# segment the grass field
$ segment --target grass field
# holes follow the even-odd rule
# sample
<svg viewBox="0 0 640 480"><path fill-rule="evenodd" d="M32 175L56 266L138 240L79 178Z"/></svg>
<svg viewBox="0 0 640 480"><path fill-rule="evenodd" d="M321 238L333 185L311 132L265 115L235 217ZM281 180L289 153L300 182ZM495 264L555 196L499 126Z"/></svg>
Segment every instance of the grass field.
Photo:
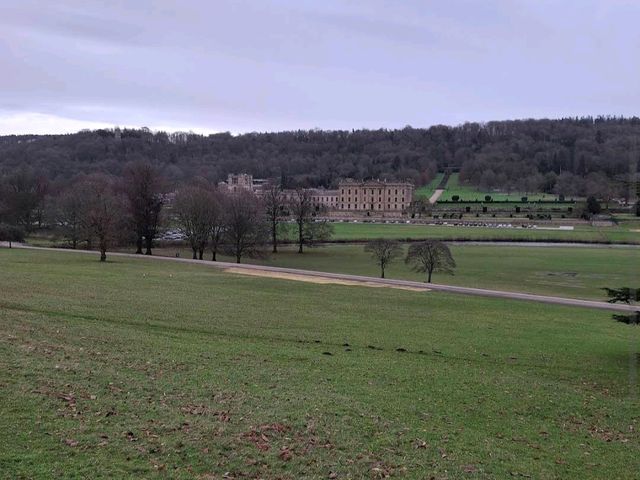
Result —
<svg viewBox="0 0 640 480"><path fill-rule="evenodd" d="M332 239L348 241L365 240L374 238L413 239L475 240L551 241L580 242L629 243L640 244L640 230L635 227L631 227L626 224L621 227L604 227L598 228L585 225L578 225L571 231L513 228L472 227L433 225L399 224L347 223L335 223Z"/></svg>
<svg viewBox="0 0 640 480"><path fill-rule="evenodd" d="M121 258L101 265L93 256L0 249L0 475L4 478L385 478L637 478L640 462L638 385L630 380L629 367L637 368L640 330L611 321L609 313L521 302L359 287L325 286L231 275L207 267Z"/></svg>
<svg viewBox="0 0 640 480"><path fill-rule="evenodd" d="M433 180L428 184L423 186L416 189L414 193L417 196L422 196L428 198L433 194L438 186L442 180L444 173L437 173Z"/></svg>
<svg viewBox="0 0 640 480"><path fill-rule="evenodd" d="M433 282L446 284L577 298L607 300L602 287L620 287L640 284L640 248L530 247L508 246L452 245L451 250L458 266L454 275L434 274ZM286 267L369 276L379 276L379 270L369 255L364 252L362 245L329 245L324 247L309 249L300 256L294 247L281 247L280 252L265 259L247 259L246 262ZM400 258L390 266L386 273L387 278L394 278L424 281L424 275L411 271ZM159 249L154 253L175 257L176 249ZM181 248L180 255L184 258L190 258L190 251ZM220 260L232 262L231 258L220 257Z"/></svg>
<svg viewBox="0 0 640 480"><path fill-rule="evenodd" d="M527 196L529 201L542 200L554 200L558 197L550 194L538 193L511 192L507 193L499 192L483 192L470 185L466 185L459 183L459 173L452 173L447 183L445 190L441 196L441 200L451 200L454 195L458 195L461 200L473 201L474 200L484 200L485 195L490 195L493 200L500 201L508 200L513 201L520 201L522 197Z"/></svg>

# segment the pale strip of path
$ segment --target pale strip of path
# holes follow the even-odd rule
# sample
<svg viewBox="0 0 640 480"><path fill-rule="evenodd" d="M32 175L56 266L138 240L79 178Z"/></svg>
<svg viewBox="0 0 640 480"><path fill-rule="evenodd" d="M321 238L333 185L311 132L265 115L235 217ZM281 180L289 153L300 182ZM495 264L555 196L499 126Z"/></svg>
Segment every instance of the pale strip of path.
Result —
<svg viewBox="0 0 640 480"><path fill-rule="evenodd" d="M109 252L108 256L150 260L157 261L170 261L184 263L195 264L227 270L232 269L236 271L242 270L246 272L269 272L314 278L340 280L364 285L369 284L375 284L397 288L402 287L418 291L441 291L450 293L515 300L523 300L550 304L618 311L634 312L640 309L640 305L613 304L605 302L505 291L455 286L421 282L343 274L288 268L249 264L241 264L225 262L215 262L204 260L195 260L182 258L151 256L123 253ZM96 251L38 247L22 245L14 245L15 248L97 255Z"/></svg>
<svg viewBox="0 0 640 480"><path fill-rule="evenodd" d="M444 189L436 189L432 195L429 199L430 204L435 204L440 197L444 191Z"/></svg>

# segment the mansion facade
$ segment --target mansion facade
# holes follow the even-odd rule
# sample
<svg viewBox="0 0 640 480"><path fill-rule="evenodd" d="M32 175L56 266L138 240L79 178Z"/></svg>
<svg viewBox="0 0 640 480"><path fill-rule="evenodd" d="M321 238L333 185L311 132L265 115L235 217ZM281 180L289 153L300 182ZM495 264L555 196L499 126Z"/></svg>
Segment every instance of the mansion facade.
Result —
<svg viewBox="0 0 640 480"><path fill-rule="evenodd" d="M326 212L328 216L340 217L357 216L402 216L410 207L413 197L414 185L409 182L378 180L359 181L351 179L344 179L339 182L338 189L332 189L316 188L310 189L312 203L316 211ZM266 180L258 180L247 174L229 174L226 182L220 182L219 187L231 193L241 190L251 191L259 196ZM285 190L285 196L288 197L294 192Z"/></svg>
<svg viewBox="0 0 640 480"><path fill-rule="evenodd" d="M408 182L389 182L382 180L356 181L348 179L340 182L338 191L339 195L339 199L338 210L345 211L354 211L382 213L386 212L391 213L401 213L406 211L410 206L413 196L414 185Z"/></svg>

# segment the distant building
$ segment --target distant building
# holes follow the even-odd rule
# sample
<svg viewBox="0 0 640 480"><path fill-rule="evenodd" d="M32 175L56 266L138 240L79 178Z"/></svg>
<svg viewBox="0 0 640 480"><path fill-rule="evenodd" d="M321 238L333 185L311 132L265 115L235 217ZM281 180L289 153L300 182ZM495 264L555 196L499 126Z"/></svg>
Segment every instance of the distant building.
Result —
<svg viewBox="0 0 640 480"><path fill-rule="evenodd" d="M390 216L395 217L402 216L408 209L412 201L414 187L413 183L381 180L358 181L350 179L346 179L339 182L339 188L334 190L319 188L309 189L313 206L316 212L323 212L333 217L344 218L367 216L380 217ZM230 193L242 191L249 191L255 193L259 196L263 194L263 188L268 183L263 180L255 179L251 174L229 174L226 182L220 182L219 187ZM284 198L288 201L293 197L295 190L283 190Z"/></svg>
<svg viewBox="0 0 640 480"><path fill-rule="evenodd" d="M316 189L311 189L311 200L315 210L318 211L323 210L332 211L338 209L339 194L339 190L329 190L322 188Z"/></svg>
<svg viewBox="0 0 640 480"><path fill-rule="evenodd" d="M411 203L413 195L414 185L408 182L389 182L382 180L357 181L350 179L339 182L339 201L336 210L347 212L365 212L369 215L378 215L386 213L400 214L406 211Z"/></svg>
<svg viewBox="0 0 640 480"><path fill-rule="evenodd" d="M252 175L243 173L239 174L228 174L227 181L218 183L219 189L225 190L230 193L235 193L241 191L247 191L255 193L258 193L262 188L265 183L265 180L259 179L254 179Z"/></svg>

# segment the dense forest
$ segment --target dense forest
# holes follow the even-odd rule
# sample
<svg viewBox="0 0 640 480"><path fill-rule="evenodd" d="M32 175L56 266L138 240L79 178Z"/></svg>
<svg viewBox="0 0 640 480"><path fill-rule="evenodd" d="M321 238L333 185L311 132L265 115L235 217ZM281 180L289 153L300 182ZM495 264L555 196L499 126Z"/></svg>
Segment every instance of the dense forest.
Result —
<svg viewBox="0 0 640 480"><path fill-rule="evenodd" d="M342 177L408 179L419 185L427 183L437 172L448 168L459 170L462 181L488 189L553 192L568 195L623 195L630 170L637 172L640 138L640 118L601 117L467 123L459 126L434 126L426 129L407 127L401 130L299 131L234 135L228 133L206 134L153 132L146 129L106 129L62 135L13 135L0 137L0 173L7 173L18 168L27 168L45 177L53 184L63 185L75 176L96 172L120 175L127 164L137 161L150 161L160 169L165 177L176 183L200 176L214 182L224 179L230 172L248 172L259 178L279 177L286 186L333 186Z"/></svg>

